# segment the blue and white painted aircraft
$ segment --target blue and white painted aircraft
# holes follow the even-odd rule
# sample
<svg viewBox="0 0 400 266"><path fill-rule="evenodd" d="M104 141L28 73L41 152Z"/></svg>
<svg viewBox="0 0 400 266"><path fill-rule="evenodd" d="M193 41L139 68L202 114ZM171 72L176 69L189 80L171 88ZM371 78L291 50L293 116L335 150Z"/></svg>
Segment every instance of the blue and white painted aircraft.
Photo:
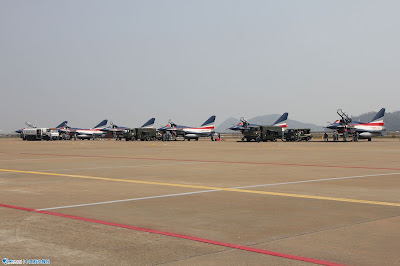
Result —
<svg viewBox="0 0 400 266"><path fill-rule="evenodd" d="M114 137L118 137L118 135L120 135L126 130L131 128L129 127L123 127L115 125L112 121L111 123L110 121L111 127L107 127L103 129L102 130L102 131L107 132L113 132L114 136ZM154 128L155 118L151 118L145 123L140 127L142 128Z"/></svg>
<svg viewBox="0 0 400 266"><path fill-rule="evenodd" d="M63 129L60 129L60 132L72 135L77 138L82 139L86 139L91 140L89 139L94 139L101 136L105 134L102 130L107 126L108 120L106 119L97 124L94 128L85 129L79 128L72 128L66 125Z"/></svg>
<svg viewBox="0 0 400 266"><path fill-rule="evenodd" d="M241 119L240 117L240 121L238 124L231 127L228 129L235 131L240 131L242 132L246 129L252 127L261 126L257 124L252 124L247 121L242 117ZM279 127L281 127L283 132L286 129L287 125L288 114L286 111L282 116L277 119L275 123L272 124L272 126Z"/></svg>
<svg viewBox="0 0 400 266"><path fill-rule="evenodd" d="M215 125L214 125L216 117L217 116L213 115L205 121L200 127L194 127L179 125L176 124L170 120L169 121L167 125L158 129L159 132L164 133L169 132L176 135L177 136L181 136L185 139L189 141L192 139L198 140L200 136L201 137L212 137L212 136L215 132Z"/></svg>
<svg viewBox="0 0 400 266"><path fill-rule="evenodd" d="M383 135L386 130L384 123L385 108L382 108L375 116L370 122L351 121L353 120L339 108L338 113L340 115L342 119L341 119L329 124L326 128L338 131L339 134L343 134L344 131L348 128L354 128L358 134L358 138L363 139L368 139L369 142L372 139L370 138Z"/></svg>

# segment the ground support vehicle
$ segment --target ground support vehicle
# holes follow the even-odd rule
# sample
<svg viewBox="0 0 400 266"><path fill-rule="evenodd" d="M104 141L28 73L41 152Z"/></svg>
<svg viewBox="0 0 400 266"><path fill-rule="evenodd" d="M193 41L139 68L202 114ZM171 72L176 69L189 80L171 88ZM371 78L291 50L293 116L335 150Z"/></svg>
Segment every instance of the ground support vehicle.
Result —
<svg viewBox="0 0 400 266"><path fill-rule="evenodd" d="M287 129L284 135L284 139L287 141L310 141L312 138L311 130L309 129Z"/></svg>
<svg viewBox="0 0 400 266"><path fill-rule="evenodd" d="M133 128L129 129L126 129L124 133L123 132L123 137L124 137L126 141L133 140L149 141L158 139L157 138L157 132L155 128Z"/></svg>
<svg viewBox="0 0 400 266"><path fill-rule="evenodd" d="M282 139L282 130L280 127L266 126L254 126L256 127L251 127L244 130L243 132L243 136L242 141L246 140L247 142L254 140L258 142L262 141L265 142L269 140L270 141L275 141L278 139Z"/></svg>
<svg viewBox="0 0 400 266"><path fill-rule="evenodd" d="M27 129L23 129L22 133L21 134L21 138L24 140L31 140L29 141L38 140L58 140L60 136L59 135L58 129L54 128L31 128Z"/></svg>

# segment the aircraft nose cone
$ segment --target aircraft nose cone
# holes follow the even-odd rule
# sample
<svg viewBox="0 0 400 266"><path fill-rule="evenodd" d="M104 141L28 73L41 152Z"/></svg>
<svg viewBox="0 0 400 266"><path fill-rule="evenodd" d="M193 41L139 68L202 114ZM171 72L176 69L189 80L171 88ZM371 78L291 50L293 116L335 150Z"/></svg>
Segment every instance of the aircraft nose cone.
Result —
<svg viewBox="0 0 400 266"><path fill-rule="evenodd" d="M236 130L240 129L241 126L235 125L229 128L231 130Z"/></svg>

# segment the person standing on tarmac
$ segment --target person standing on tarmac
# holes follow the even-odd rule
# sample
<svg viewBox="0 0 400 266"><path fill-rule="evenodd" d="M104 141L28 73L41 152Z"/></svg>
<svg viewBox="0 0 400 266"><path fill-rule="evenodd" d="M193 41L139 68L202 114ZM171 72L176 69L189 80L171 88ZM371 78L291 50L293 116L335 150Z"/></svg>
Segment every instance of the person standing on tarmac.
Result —
<svg viewBox="0 0 400 266"><path fill-rule="evenodd" d="M328 141L328 134L325 132L323 137L325 141Z"/></svg>

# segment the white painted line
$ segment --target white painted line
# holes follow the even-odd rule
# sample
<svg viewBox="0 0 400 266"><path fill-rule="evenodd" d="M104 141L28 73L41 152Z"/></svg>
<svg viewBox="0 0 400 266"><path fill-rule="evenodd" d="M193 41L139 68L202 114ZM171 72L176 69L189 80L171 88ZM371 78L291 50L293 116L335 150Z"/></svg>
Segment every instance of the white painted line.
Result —
<svg viewBox="0 0 400 266"><path fill-rule="evenodd" d="M365 175L359 176L339 177L332 178L318 179L309 180L297 181L290 182L274 183L269 184L253 185L249 186L235 187L231 189L238 189L246 188L259 187L268 186L285 185L290 184L305 183L314 182L327 181L345 179L349 179L367 177L381 176L392 175L396 175L400 174L400 173L385 173L385 174Z"/></svg>
<svg viewBox="0 0 400 266"><path fill-rule="evenodd" d="M87 206L105 204L132 201L148 199L160 198L178 196L188 195L192 194L196 194L212 192L220 191L222 190L202 190L204 191L185 192L187 193L170 194L155 196L136 198L119 200L102 202L89 203L85 204L74 205L55 207L40 209L35 210L50 210L68 208ZM232 187L228 189L239 189L257 187L269 186L284 185L302 183L326 181L345 179L359 178L366 177L383 176L392 175L396 175L400 174L400 173L387 173L383 174L367 175L358 176L340 177L320 179L308 180L288 182L274 183L268 184L254 185L248 186Z"/></svg>
<svg viewBox="0 0 400 266"><path fill-rule="evenodd" d="M149 199L159 198L168 197L178 196L194 194L199 193L203 193L208 192L215 191L217 190L203 190L205 191L186 192L187 193L170 194L166 195L154 196L145 197L128 199L111 201L100 202L84 204L75 205L56 207L40 209L35 209L40 211L47 210L51 210L58 209L69 208L78 207L95 205L104 204L116 203L123 202L140 200Z"/></svg>

